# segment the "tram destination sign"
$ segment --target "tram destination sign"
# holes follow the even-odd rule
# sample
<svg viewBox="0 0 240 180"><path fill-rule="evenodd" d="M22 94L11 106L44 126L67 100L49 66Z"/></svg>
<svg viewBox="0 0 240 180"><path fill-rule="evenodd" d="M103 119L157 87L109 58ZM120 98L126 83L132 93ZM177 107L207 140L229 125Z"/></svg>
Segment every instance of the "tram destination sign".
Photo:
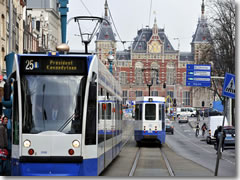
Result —
<svg viewBox="0 0 240 180"><path fill-rule="evenodd" d="M210 87L211 85L211 65L207 65L191 64L187 64L186 73L186 86L195 86L206 87Z"/></svg>
<svg viewBox="0 0 240 180"><path fill-rule="evenodd" d="M20 56L20 68L22 73L27 74L65 74L78 75L82 75L87 74L87 57L61 56Z"/></svg>

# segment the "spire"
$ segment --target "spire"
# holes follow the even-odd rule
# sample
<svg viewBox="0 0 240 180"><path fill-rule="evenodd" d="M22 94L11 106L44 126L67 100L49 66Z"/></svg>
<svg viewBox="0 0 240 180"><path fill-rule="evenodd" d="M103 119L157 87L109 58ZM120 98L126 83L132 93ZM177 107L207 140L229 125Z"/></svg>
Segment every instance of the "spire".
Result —
<svg viewBox="0 0 240 180"><path fill-rule="evenodd" d="M152 28L153 34L158 34L158 30L156 17L155 17L154 21L153 30Z"/></svg>
<svg viewBox="0 0 240 180"><path fill-rule="evenodd" d="M105 0L105 5L104 3L105 11L105 17L109 16L108 15L108 5L107 0Z"/></svg>
<svg viewBox="0 0 240 180"><path fill-rule="evenodd" d="M204 0L202 0L202 4L201 8L202 16L204 16L205 7L204 2Z"/></svg>

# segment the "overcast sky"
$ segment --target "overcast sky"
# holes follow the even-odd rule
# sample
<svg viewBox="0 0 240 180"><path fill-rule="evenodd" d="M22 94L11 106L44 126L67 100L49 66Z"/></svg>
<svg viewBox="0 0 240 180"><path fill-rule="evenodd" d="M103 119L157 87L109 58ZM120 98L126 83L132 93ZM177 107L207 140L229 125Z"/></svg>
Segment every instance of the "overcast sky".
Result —
<svg viewBox="0 0 240 180"><path fill-rule="evenodd" d="M164 28L165 32L173 46L177 51L178 47L178 43L180 43L180 52L190 52L191 48L190 44L192 40L192 35L194 34L197 27L198 20L201 16L201 8L202 0L152 0L152 7L151 4L151 0L108 0L108 4L117 30L122 41L132 41L137 34L137 30L148 25L152 28L155 16L157 20L157 24L159 28ZM103 17L105 0L70 0L68 5L69 9L68 16L68 20L72 17L90 15ZM81 42L81 38L78 36L79 32L78 25L73 21L68 22L67 36L67 40L71 50L84 50L84 46ZM118 50L123 50L123 45L118 41L117 46ZM89 47L90 50L94 50L95 45L94 39ZM116 34L116 39L120 41L116 31L113 26L113 29ZM84 24L85 28L93 28L85 24ZM130 46L130 42L124 46L126 47ZM175 39L179 37L179 41ZM151 8L151 14L150 11L150 6Z"/></svg>

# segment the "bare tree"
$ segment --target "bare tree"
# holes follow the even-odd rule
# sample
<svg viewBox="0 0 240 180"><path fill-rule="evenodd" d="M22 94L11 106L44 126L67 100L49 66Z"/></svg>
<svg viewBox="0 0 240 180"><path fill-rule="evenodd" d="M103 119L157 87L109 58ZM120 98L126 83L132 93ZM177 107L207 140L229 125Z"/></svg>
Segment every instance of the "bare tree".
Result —
<svg viewBox="0 0 240 180"><path fill-rule="evenodd" d="M235 33L236 17L235 4L234 0L209 0L209 3L207 7L209 12L208 17L208 24L211 36L210 45L205 48L204 56L202 56L202 60L204 59L205 61L212 62L213 65L212 70L212 75L219 76L224 76L226 72L230 73L235 74ZM222 101L221 93L218 91L223 85L223 81L213 81L213 85L212 89L219 97ZM233 101L233 107L235 107L235 101ZM234 113L232 112L232 113L234 117Z"/></svg>
<svg viewBox="0 0 240 180"><path fill-rule="evenodd" d="M210 0L208 5L209 11L208 24L210 29L211 35L211 43L213 48L211 49L212 53L210 54L214 55L211 57L214 64L214 69L216 69L221 70L216 72L225 74L227 72L234 74L235 74L235 20L236 22L235 14L236 16L235 7L235 2L232 0Z"/></svg>

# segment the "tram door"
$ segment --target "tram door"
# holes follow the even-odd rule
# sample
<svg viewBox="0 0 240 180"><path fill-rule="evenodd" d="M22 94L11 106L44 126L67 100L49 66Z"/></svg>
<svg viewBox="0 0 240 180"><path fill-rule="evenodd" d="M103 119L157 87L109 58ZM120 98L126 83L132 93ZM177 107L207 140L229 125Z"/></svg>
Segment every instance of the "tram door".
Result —
<svg viewBox="0 0 240 180"><path fill-rule="evenodd" d="M112 148L113 142L112 137L113 139L112 127L113 123L112 110L112 103L110 101L106 101L106 114L104 122L104 135L105 133L104 140L105 144L104 145L105 153L104 158L105 166L106 168L111 161L112 159Z"/></svg>

